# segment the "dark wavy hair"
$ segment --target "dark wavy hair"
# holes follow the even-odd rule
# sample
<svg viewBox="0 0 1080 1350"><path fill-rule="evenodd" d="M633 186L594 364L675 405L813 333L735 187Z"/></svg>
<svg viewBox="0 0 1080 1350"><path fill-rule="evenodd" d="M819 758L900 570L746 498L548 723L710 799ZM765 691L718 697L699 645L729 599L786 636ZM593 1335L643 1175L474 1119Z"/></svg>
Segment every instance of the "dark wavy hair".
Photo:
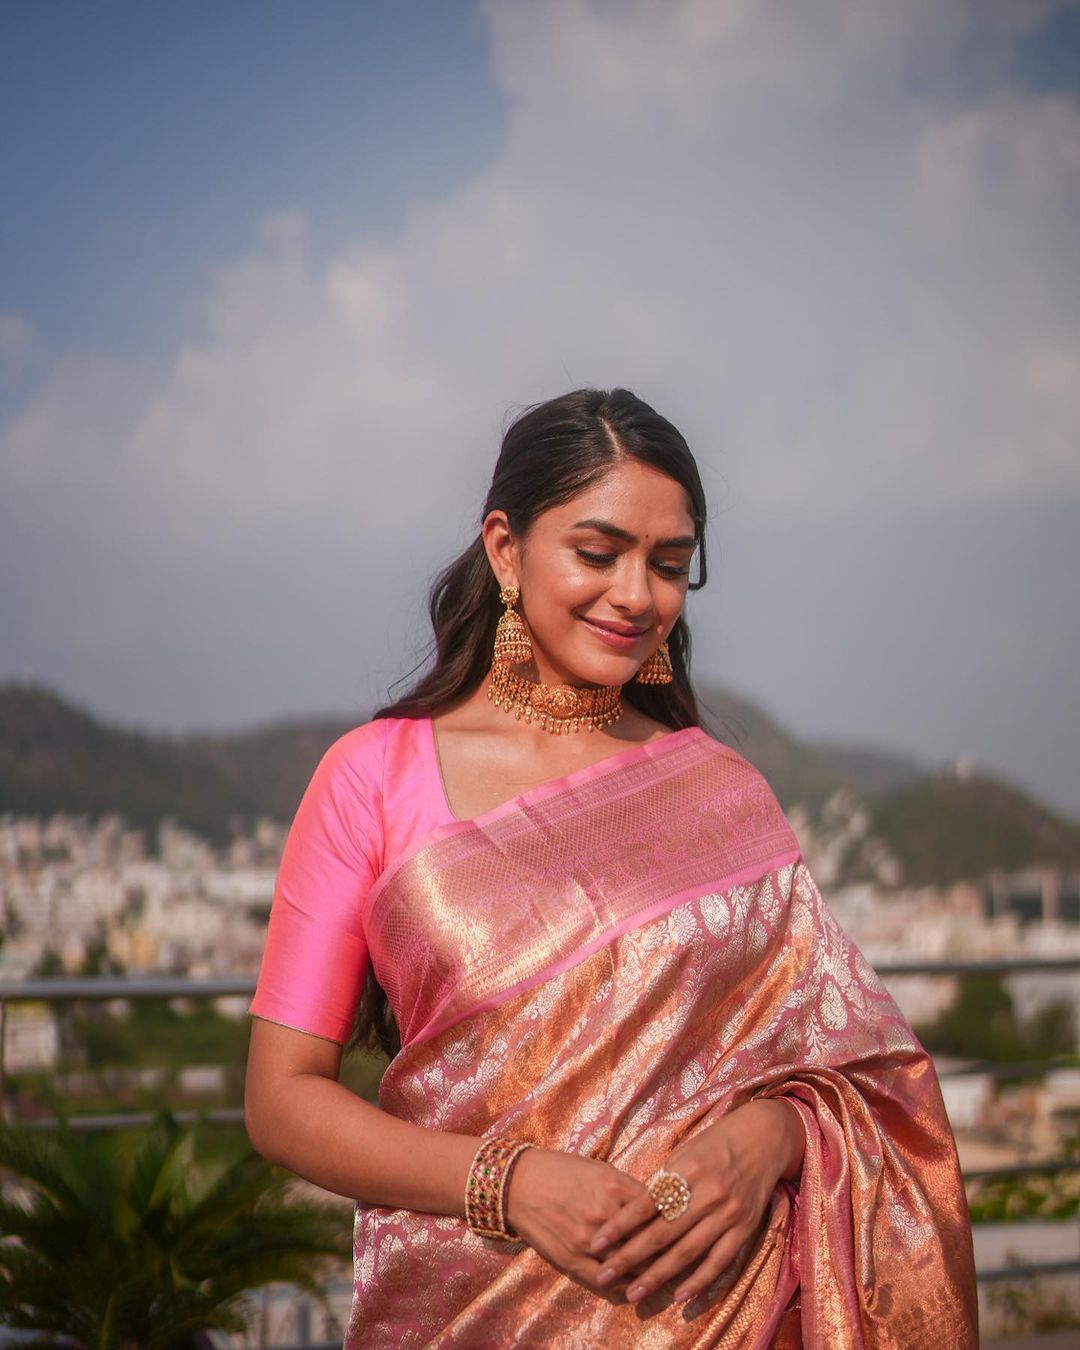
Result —
<svg viewBox="0 0 1080 1350"><path fill-rule="evenodd" d="M506 431L480 520L494 510L505 511L513 535L523 541L536 518L551 508L562 505L602 479L621 460L632 459L656 469L683 486L689 499L697 547L698 574L688 589L699 590L707 580L705 541L706 501L695 459L677 427L627 389L579 389L526 409ZM422 666L435 656L431 666L402 697L378 710L374 717L428 717L449 709L481 685L490 668L495 630L502 607L481 534L435 580L428 605L434 640ZM701 724L689 676L690 632L681 614L667 638L674 677L669 685L625 684L622 694L628 703L674 730ZM385 996L370 967L348 1047L380 1048L392 1056L401 1045Z"/></svg>

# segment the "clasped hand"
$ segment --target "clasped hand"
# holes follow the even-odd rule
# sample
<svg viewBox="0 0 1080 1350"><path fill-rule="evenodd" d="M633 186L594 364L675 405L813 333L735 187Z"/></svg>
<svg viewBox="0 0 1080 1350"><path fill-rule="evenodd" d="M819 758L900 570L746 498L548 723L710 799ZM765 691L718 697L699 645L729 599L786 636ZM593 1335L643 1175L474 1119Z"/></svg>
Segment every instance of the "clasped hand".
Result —
<svg viewBox="0 0 1080 1350"><path fill-rule="evenodd" d="M685 1214L671 1221L660 1217L644 1183L601 1161L537 1149L526 1150L519 1162L508 1193L508 1219L514 1229L552 1264L600 1293L621 1293L636 1303L693 1267L675 1292L676 1301L685 1301L702 1292L736 1262L757 1232L778 1179L796 1174L802 1159L803 1129L797 1110L779 1099L758 1099L735 1109L674 1150L664 1167L686 1177L692 1200Z"/></svg>

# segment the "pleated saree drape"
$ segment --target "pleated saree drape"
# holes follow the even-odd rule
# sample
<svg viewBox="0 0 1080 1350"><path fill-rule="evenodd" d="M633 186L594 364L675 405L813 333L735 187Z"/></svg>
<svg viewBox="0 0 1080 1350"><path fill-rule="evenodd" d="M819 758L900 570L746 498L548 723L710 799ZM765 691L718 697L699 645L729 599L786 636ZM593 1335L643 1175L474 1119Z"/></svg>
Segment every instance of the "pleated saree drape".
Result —
<svg viewBox="0 0 1080 1350"><path fill-rule="evenodd" d="M869 966L836 925L801 860L797 842L760 774L698 729L687 729L525 795L476 819L439 828L378 881L366 922L374 965L398 1020L404 1045L380 1085L381 1108L423 1126L478 1135L496 1132L601 1159L645 1180L680 1142L750 1097L784 1094L798 1107L807 1135L799 1183L777 1186L766 1223L736 1284L720 1283L687 1305L675 1305L669 1287L636 1307L589 1290L552 1268L533 1249L475 1238L458 1219L359 1204L355 1224L355 1296L346 1347L660 1346L969 1347L977 1344L970 1232L954 1146L931 1063Z"/></svg>

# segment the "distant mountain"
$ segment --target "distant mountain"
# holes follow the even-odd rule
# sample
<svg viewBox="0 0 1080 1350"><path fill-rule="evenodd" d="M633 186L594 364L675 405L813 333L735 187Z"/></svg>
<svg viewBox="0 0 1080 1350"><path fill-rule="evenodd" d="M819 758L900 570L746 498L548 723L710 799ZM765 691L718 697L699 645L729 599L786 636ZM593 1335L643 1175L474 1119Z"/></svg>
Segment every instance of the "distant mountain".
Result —
<svg viewBox="0 0 1080 1350"><path fill-rule="evenodd" d="M723 742L747 758L765 777L785 809L799 802L815 814L830 796L841 787L857 787L853 778L837 769L786 730L756 704L728 690L705 686L699 690L699 705L708 728Z"/></svg>
<svg viewBox="0 0 1080 1350"><path fill-rule="evenodd" d="M363 717L295 719L233 733L174 736L126 730L107 724L40 685L0 685L0 809L30 813L119 811L140 827L169 814L215 841L227 836L230 816L248 820L260 815L289 821L322 752ZM710 729L762 771L785 807L800 801L816 811L847 779L829 767L753 703L726 691L706 688L700 701Z"/></svg>
<svg viewBox="0 0 1080 1350"><path fill-rule="evenodd" d="M105 810L119 810L136 826L150 826L167 814L177 815L201 829L226 820L234 804L223 791L225 785L208 766L189 756L167 738L113 728L40 686L8 685L0 689L0 809L40 815L56 811L97 814Z"/></svg>
<svg viewBox="0 0 1080 1350"><path fill-rule="evenodd" d="M117 810L135 827L150 828L168 815L218 844L228 838L232 823L250 823L260 815L289 821L318 758L326 747L353 723L347 720L312 720L223 736L172 736L127 730L109 725L42 686L12 683L0 686L0 810L42 815L58 812L96 814Z"/></svg>
<svg viewBox="0 0 1080 1350"><path fill-rule="evenodd" d="M1051 865L1080 870L1080 827L1056 817L1014 787L991 778L941 775L902 787L871 804L871 832L886 843L902 867L905 881L911 885L938 884L979 877L997 866L1009 872L1037 865Z"/></svg>
<svg viewBox="0 0 1080 1350"><path fill-rule="evenodd" d="M842 779L868 797L878 797L910 785L926 777L930 771L927 765L891 752L851 745L828 742L812 742L809 747L816 759L831 769Z"/></svg>
<svg viewBox="0 0 1080 1350"><path fill-rule="evenodd" d="M246 817L263 816L285 822L289 822L321 756L333 742L364 719L360 715L353 717L295 719L224 735L192 735L182 741L185 752L216 773L237 801L237 809Z"/></svg>
<svg viewBox="0 0 1080 1350"><path fill-rule="evenodd" d="M113 727L40 685L0 684L0 812L46 815L58 811L94 815L116 810L135 826L151 828L168 815L218 844L262 815L288 823L322 752L363 717L293 719L231 734L170 736ZM1015 788L989 778L923 777L919 766L897 755L858 746L816 746L799 740L754 703L714 686L700 691L707 727L762 770L785 809L802 804L816 820L826 802L841 788L864 801L871 818L870 831L902 865L905 882L919 884L978 878L997 866L1012 870L1039 863L1080 869L1080 826L1058 819Z"/></svg>

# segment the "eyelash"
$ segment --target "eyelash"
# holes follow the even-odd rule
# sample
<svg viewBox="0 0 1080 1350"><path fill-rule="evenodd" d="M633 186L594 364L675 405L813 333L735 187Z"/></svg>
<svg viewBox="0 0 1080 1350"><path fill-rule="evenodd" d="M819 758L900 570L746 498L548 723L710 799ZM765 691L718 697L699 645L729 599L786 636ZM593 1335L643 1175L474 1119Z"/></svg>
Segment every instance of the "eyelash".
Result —
<svg viewBox="0 0 1080 1350"><path fill-rule="evenodd" d="M599 568L609 566L615 561L615 554L596 554L580 548L576 550L579 557L589 565ZM654 564L658 572L667 577L674 578L689 575L689 567L683 568L661 563Z"/></svg>

